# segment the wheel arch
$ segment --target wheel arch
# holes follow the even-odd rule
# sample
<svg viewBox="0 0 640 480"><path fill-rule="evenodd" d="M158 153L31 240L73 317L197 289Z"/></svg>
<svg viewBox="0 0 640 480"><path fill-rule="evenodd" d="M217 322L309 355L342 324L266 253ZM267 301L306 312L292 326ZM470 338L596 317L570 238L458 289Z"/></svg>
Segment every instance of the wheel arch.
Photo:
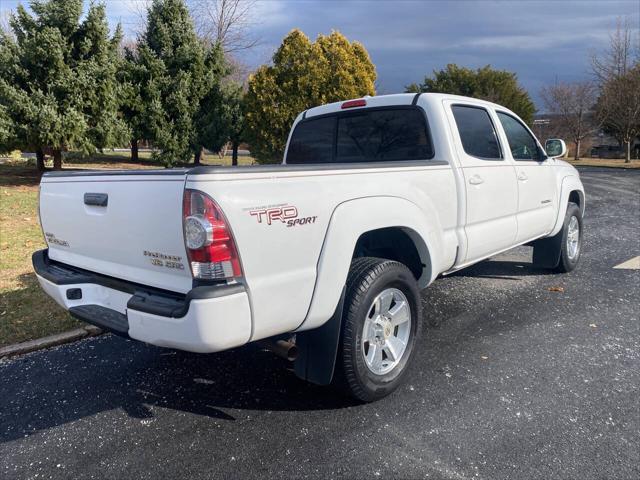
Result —
<svg viewBox="0 0 640 480"><path fill-rule="evenodd" d="M577 204L581 211L581 213L584 213L584 192L576 189L569 192L568 202L571 202Z"/></svg>
<svg viewBox="0 0 640 480"><path fill-rule="evenodd" d="M394 248L395 260L413 258L408 266L417 278L419 286L423 288L433 281L439 270L443 244L443 234L436 211L428 205L426 210L405 199L397 197L379 196L354 199L338 205L332 214L317 265L317 273L313 296L306 318L296 331L303 331L319 327L333 315L338 304L347 276L352 259L359 254L358 250L367 242L380 240L384 244L389 238L402 239L400 244L416 250L412 253L399 254L399 248ZM417 253L419 260L414 259Z"/></svg>
<svg viewBox="0 0 640 480"><path fill-rule="evenodd" d="M579 206L582 216L585 212L585 197L584 188L578 176L571 175L563 178L560 191L560 198L558 206L558 210L554 227L549 235L552 236L556 234L561 230L564 220L567 204L571 202L575 203Z"/></svg>
<svg viewBox="0 0 640 480"><path fill-rule="evenodd" d="M356 242L352 258L365 257L378 257L397 261L407 266L419 283L428 283L432 273L431 257L427 246L420 234L411 228L398 226L369 230L362 233Z"/></svg>

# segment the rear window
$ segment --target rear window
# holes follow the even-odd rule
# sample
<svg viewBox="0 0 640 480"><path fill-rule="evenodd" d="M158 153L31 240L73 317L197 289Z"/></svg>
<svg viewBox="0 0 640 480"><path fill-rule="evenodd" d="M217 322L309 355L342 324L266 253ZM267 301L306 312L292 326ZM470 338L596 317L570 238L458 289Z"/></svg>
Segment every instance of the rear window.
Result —
<svg viewBox="0 0 640 480"><path fill-rule="evenodd" d="M434 154L424 114L418 107L405 108L360 110L356 112L344 112L317 119L306 120L299 123L293 133L286 160L287 164L314 163L349 163L424 160L432 158ZM323 146L318 146L319 142L325 142Z"/></svg>
<svg viewBox="0 0 640 480"><path fill-rule="evenodd" d="M328 117L317 119L311 119L298 124L291 138L287 155L287 163L295 163L299 164L312 163L327 163L332 161L333 151L333 143L335 128L335 118Z"/></svg>

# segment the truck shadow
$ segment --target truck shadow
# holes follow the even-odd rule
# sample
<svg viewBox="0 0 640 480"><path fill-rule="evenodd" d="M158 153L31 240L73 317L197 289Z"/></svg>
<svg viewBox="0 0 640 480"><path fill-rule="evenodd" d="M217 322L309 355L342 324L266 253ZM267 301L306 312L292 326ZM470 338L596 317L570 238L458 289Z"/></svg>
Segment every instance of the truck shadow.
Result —
<svg viewBox="0 0 640 480"><path fill-rule="evenodd" d="M109 335L25 356L0 365L0 444L106 411L122 408L129 417L141 419L154 417L154 408L170 409L227 421L234 421L239 410L254 410L297 411L334 409L352 406L356 403L335 390L312 385L300 380L291 372L292 364L252 345L243 348L217 354L203 355L167 350Z"/></svg>
<svg viewBox="0 0 640 480"><path fill-rule="evenodd" d="M471 266L454 273L452 276L463 277L488 278L513 280L517 280L521 277L526 277L544 275L550 275L550 270L535 267L531 262L523 261L497 260L487 260Z"/></svg>

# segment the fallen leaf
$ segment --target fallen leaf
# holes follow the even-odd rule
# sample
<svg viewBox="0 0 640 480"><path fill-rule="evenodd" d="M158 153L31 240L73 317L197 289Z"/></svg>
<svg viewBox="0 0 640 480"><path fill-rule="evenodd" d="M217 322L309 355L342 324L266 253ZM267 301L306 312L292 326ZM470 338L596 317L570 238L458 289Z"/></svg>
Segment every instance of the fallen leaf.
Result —
<svg viewBox="0 0 640 480"><path fill-rule="evenodd" d="M564 287L558 286L553 286L555 287L550 287L549 286L548 291L554 292L558 292L563 293L564 291Z"/></svg>

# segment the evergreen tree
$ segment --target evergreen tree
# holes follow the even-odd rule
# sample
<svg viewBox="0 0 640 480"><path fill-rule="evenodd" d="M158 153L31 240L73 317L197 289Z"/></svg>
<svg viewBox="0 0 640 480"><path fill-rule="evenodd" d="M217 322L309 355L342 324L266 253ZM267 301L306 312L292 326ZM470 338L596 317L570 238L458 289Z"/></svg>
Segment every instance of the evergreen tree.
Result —
<svg viewBox="0 0 640 480"><path fill-rule="evenodd" d="M376 74L375 67L371 61L367 52L363 45L357 42L350 43L348 39L337 31L333 31L330 35L325 36L321 35L317 38L316 43L322 53L319 59L322 73L321 77L322 81L319 100L320 104L333 102L338 100L355 98L365 95L374 95Z"/></svg>
<svg viewBox="0 0 640 480"><path fill-rule="evenodd" d="M20 4L10 22L13 34L0 33L0 141L0 149L17 148L36 151L39 169L44 169L44 149L52 149L55 169L62 167L62 152L67 149L76 149L88 154L121 141L126 126L118 117L118 84L115 76L117 65L117 50L121 36L120 27L110 39L104 4L91 4L84 20L80 21L83 4L82 0L31 0L30 5L33 16Z"/></svg>
<svg viewBox="0 0 640 480"><path fill-rule="evenodd" d="M321 104L376 94L374 84L376 76L375 68L363 46L356 42L349 42L341 33L333 31L329 36L320 35L312 44L302 31L295 29L287 35L273 57L273 66L261 66L250 78L246 97L245 122L247 139L251 146L252 153L260 163L276 163L281 161L290 128L297 115L304 110Z"/></svg>
<svg viewBox="0 0 640 480"><path fill-rule="evenodd" d="M146 135L161 152L153 155L169 167L177 161L188 162L192 155L198 163L203 147L213 148L218 144L219 126L212 123L215 119L214 113L206 108L220 109L220 79L227 73L220 47L214 46L207 50L197 37L187 8L183 0L154 0L148 12L147 28L137 45L137 62L138 82Z"/></svg>
<svg viewBox="0 0 640 480"><path fill-rule="evenodd" d="M472 97L487 100L501 105L513 111L526 122L531 124L535 110L535 106L526 90L518 84L516 74L511 72L492 69L489 65L475 70L453 64L449 64L444 70L434 71L432 77L426 77L421 84L412 84L406 87L406 92L424 92L445 93Z"/></svg>
<svg viewBox="0 0 640 480"><path fill-rule="evenodd" d="M224 104L223 117L224 121L228 128L228 138L231 143L232 149L232 165L238 165L238 151L240 143L244 141L245 135L245 123L244 119L245 101L245 94L242 85L233 82L226 85L223 91Z"/></svg>
<svg viewBox="0 0 640 480"><path fill-rule="evenodd" d="M118 78L121 90L121 98L120 111L127 126L130 139L131 160L135 162L139 160L138 146L140 140L149 138L148 130L146 127L147 123L145 120L145 104L142 95L143 86L147 80L146 70L141 64L135 48L125 48L120 59L120 67L118 73Z"/></svg>
<svg viewBox="0 0 640 480"><path fill-rule="evenodd" d="M229 127L228 120L225 115L226 101L222 84L222 80L230 71L224 58L221 46L217 44L208 50L205 61L206 73L202 80L203 96L199 103L199 107L195 115L195 120L196 135L193 147L194 153L194 163L199 165L201 157L204 148L214 152L220 151L229 139Z"/></svg>

